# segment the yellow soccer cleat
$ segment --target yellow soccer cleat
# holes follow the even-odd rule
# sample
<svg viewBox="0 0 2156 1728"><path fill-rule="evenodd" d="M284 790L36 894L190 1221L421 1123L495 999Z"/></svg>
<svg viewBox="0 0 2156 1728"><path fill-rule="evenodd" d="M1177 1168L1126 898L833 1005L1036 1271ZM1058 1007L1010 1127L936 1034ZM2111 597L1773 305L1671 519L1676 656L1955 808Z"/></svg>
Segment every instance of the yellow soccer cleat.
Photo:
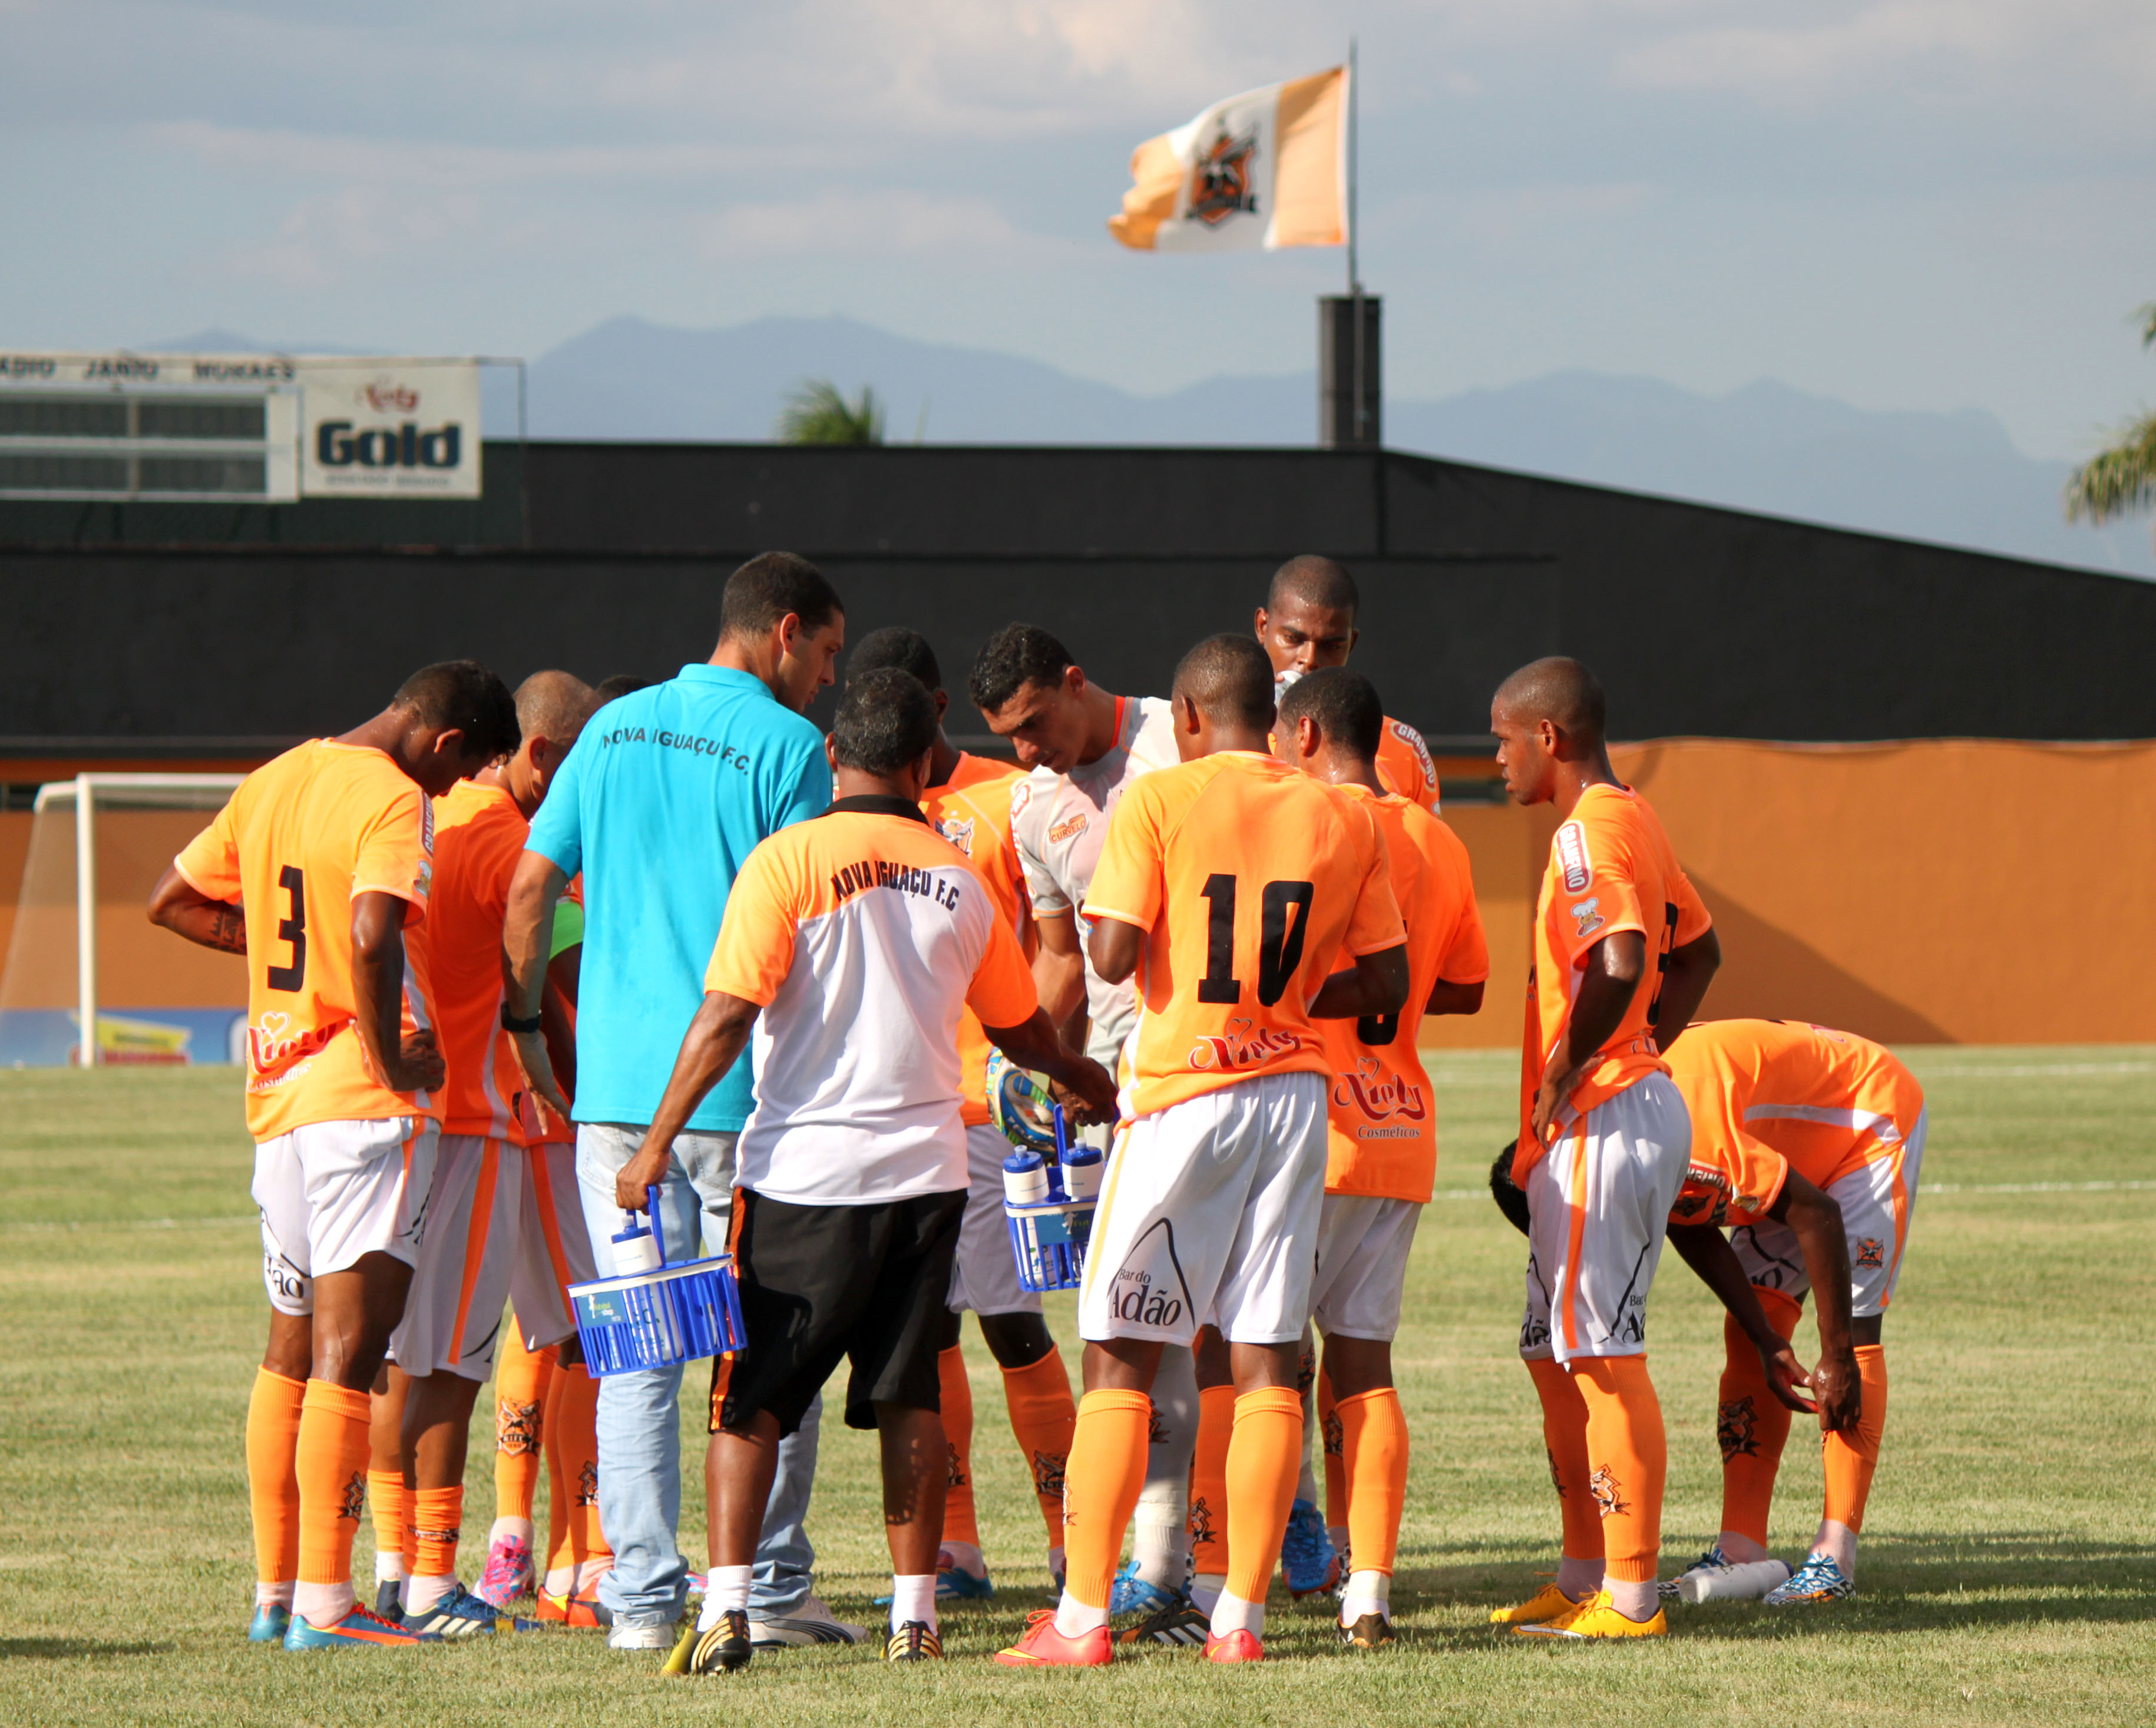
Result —
<svg viewBox="0 0 2156 1728"><path fill-rule="evenodd" d="M1553 1583L1543 1585L1527 1602L1491 1611L1490 1623L1517 1627L1548 1623L1570 1616L1585 1604L1565 1595Z"/></svg>
<svg viewBox="0 0 2156 1728"><path fill-rule="evenodd" d="M1563 1618L1539 1624L1515 1624L1514 1635L1555 1638L1607 1638L1667 1637L1669 1629L1666 1613L1659 1605L1651 1618L1644 1622L1634 1620L1615 1610L1609 1592L1604 1589Z"/></svg>

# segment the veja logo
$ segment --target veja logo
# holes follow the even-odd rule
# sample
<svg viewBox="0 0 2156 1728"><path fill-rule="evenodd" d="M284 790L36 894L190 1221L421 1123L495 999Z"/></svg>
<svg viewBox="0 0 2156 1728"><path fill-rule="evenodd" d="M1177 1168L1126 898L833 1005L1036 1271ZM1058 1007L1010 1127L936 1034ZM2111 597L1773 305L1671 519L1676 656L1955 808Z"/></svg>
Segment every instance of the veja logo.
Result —
<svg viewBox="0 0 2156 1728"><path fill-rule="evenodd" d="M1200 1035L1188 1055L1188 1066L1194 1071L1229 1071L1261 1065L1301 1049L1302 1041L1299 1034L1275 1028L1252 1030L1253 1022L1245 1016L1232 1020L1224 1033L1217 1035Z"/></svg>
<svg viewBox="0 0 2156 1728"><path fill-rule="evenodd" d="M1373 1057L1359 1058L1354 1071L1336 1074L1331 1102L1337 1108L1355 1108L1371 1121L1381 1122L1400 1117L1411 1121L1425 1120L1430 1112L1423 1090L1396 1075L1388 1076L1382 1063Z"/></svg>
<svg viewBox="0 0 2156 1728"><path fill-rule="evenodd" d="M408 413L417 411L420 400L420 392L408 385L384 382L367 385L360 392L361 398L369 408L377 413L393 412Z"/></svg>

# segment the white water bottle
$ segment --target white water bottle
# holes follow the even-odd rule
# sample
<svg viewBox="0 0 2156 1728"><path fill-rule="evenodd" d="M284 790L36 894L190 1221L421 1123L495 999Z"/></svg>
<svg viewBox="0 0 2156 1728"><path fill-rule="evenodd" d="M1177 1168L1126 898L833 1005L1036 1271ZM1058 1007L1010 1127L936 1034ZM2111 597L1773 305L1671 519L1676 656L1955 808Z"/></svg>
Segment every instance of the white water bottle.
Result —
<svg viewBox="0 0 2156 1728"><path fill-rule="evenodd" d="M651 1229L637 1222L639 1214L624 1213L625 1227L610 1238L613 1276L623 1277L655 1271L663 1265L663 1254L658 1238Z"/></svg>
<svg viewBox="0 0 2156 1728"><path fill-rule="evenodd" d="M1050 1195L1050 1183L1046 1167L1039 1153L1022 1147L1014 1150L1004 1161L1004 1181L1007 1202L1016 1207L1045 1203Z"/></svg>
<svg viewBox="0 0 2156 1728"><path fill-rule="evenodd" d="M1075 1202L1096 1202L1101 1186L1104 1163L1100 1150L1082 1141L1065 1150L1061 1164L1063 1184L1069 1200Z"/></svg>
<svg viewBox="0 0 2156 1728"><path fill-rule="evenodd" d="M1686 1573L1677 1582L1678 1592L1684 1600L1694 1604L1712 1600L1757 1600L1788 1579L1792 1569L1781 1560L1766 1559Z"/></svg>

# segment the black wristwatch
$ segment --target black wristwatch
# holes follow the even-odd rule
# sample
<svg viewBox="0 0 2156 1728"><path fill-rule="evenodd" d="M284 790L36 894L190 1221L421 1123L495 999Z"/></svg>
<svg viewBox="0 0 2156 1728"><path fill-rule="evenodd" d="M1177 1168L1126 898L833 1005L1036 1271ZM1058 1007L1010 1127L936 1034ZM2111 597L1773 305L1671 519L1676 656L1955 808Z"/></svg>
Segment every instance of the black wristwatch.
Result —
<svg viewBox="0 0 2156 1728"><path fill-rule="evenodd" d="M512 1015L509 1004L505 999L501 1007L500 1021L502 1028L512 1033L522 1034L540 1031L542 1023L542 1014L534 1013L527 1018L519 1018Z"/></svg>

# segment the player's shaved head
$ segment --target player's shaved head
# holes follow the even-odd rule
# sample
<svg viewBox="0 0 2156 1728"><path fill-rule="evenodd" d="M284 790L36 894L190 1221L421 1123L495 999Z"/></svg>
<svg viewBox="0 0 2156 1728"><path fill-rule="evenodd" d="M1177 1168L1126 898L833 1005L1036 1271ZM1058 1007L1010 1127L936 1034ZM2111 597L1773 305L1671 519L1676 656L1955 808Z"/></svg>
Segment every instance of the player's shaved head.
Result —
<svg viewBox="0 0 2156 1728"><path fill-rule="evenodd" d="M1178 699L1188 699L1207 720L1217 726L1267 731L1274 721L1274 674L1268 656L1255 639L1248 635L1222 633L1203 639L1183 656L1175 672L1172 694Z"/></svg>
<svg viewBox="0 0 2156 1728"><path fill-rule="evenodd" d="M531 674L516 690L514 700L517 720L523 739L545 737L564 747L574 742L589 716L599 705L598 695L589 685L566 671L550 669Z"/></svg>
<svg viewBox="0 0 2156 1728"><path fill-rule="evenodd" d="M1383 714L1378 695L1368 678L1343 666L1317 669L1288 688L1278 703L1278 726L1284 732L1295 727L1301 717L1311 717L1325 743L1363 761L1373 761L1381 742Z"/></svg>
<svg viewBox="0 0 2156 1728"><path fill-rule="evenodd" d="M918 760L934 746L941 721L932 695L922 681L901 669L885 668L850 678L834 720L830 740L836 766L881 777L891 776Z"/></svg>
<svg viewBox="0 0 2156 1728"><path fill-rule="evenodd" d="M1599 745L1604 741L1606 720L1606 700L1600 683L1582 663L1568 656L1550 656L1531 662L1509 676L1500 686L1493 705L1527 724L1546 720L1583 745Z"/></svg>
<svg viewBox="0 0 2156 1728"><path fill-rule="evenodd" d="M856 645L849 656L847 675L850 682L873 671L893 669L907 672L932 692L942 688L940 669L932 646L921 633L903 626L887 626L870 633Z"/></svg>
<svg viewBox="0 0 2156 1728"><path fill-rule="evenodd" d="M722 600L720 640L743 642L763 638L789 614L798 618L803 630L816 633L844 611L837 592L813 563L796 554L770 551L747 561L729 577Z"/></svg>
<svg viewBox="0 0 2156 1728"><path fill-rule="evenodd" d="M1315 554L1301 554L1290 559L1276 570L1270 581L1265 603L1269 610L1277 611L1294 600L1322 610L1356 613L1360 602L1357 585L1343 565L1332 558Z"/></svg>
<svg viewBox="0 0 2156 1728"><path fill-rule="evenodd" d="M460 731L464 736L464 753L483 761L515 752L522 737L514 699L499 676L476 660L462 659L430 664L411 674L397 691L391 705L411 714L420 724L438 731Z"/></svg>

